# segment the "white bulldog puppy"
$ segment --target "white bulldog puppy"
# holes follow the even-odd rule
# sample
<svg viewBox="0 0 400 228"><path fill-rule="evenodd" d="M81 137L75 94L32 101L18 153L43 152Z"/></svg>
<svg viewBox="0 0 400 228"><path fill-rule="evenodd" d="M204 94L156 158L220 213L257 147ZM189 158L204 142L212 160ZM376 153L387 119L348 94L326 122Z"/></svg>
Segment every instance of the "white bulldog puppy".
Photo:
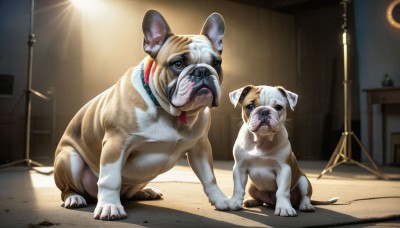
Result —
<svg viewBox="0 0 400 228"><path fill-rule="evenodd" d="M211 14L205 22L199 35L174 35L163 16L155 10L149 10L144 16L142 26L144 36L143 49L148 55L139 65L127 71L116 84L90 101L78 111L67 127L55 151L54 176L57 187L61 190L61 196L65 208L86 207L86 199L98 199L94 214L94 219L111 220L123 219L128 216L121 203L121 198L128 200L133 199L150 200L162 198L162 193L154 188L146 187L148 183L160 174L169 170L186 154L193 170L200 180L211 204L219 210L230 210L228 199L217 185L212 163L212 152L208 136L210 125L210 108L218 106L220 101L221 93L220 85L222 81L221 55L223 48L222 42L225 26L222 16L217 13Z"/></svg>
<svg viewBox="0 0 400 228"><path fill-rule="evenodd" d="M275 206L275 215L282 216L296 216L297 214L293 206L298 206L301 211L313 211L315 210L310 199L312 194L312 187L304 172L301 171L288 139L288 133L284 125L286 118L286 109L288 105L293 110L297 103L298 95L279 86L275 87L267 86L257 86L249 85L234 91L229 94L230 100L235 107L239 104L242 106L242 114L243 124L238 134L233 150L235 160L235 164L233 169L234 187L234 192L230 203L234 209L238 210L242 209L246 184L249 176L251 181L248 192L253 199L245 201L244 206L249 207L260 206L264 204L271 206ZM332 201L314 202L318 204L330 204L337 200L332 198Z"/></svg>

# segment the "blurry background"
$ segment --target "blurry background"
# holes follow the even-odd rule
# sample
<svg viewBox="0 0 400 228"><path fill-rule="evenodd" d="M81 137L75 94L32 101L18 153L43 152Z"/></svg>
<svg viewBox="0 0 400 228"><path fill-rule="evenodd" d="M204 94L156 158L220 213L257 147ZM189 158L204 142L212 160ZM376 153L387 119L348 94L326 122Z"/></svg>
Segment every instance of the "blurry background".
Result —
<svg viewBox="0 0 400 228"><path fill-rule="evenodd" d="M46 101L32 95L31 158L52 165L55 148L66 126L78 109L95 96L116 82L128 68L137 65L143 57L141 24L144 13L150 8L158 9L164 16L175 34L198 34L205 19L214 11L222 14L226 23L223 58L224 80L222 84L223 97L220 108L212 110L212 129L209 133L215 160L232 160L232 147L240 126L240 109L234 109L228 99L229 92L248 84L281 85L299 95L299 102L294 112L289 112L288 128L293 148L299 159L310 160L329 159L343 130L343 98L342 9L339 0L265 0L261 1L219 0L208 1L188 0L92 0L89 8L74 7L69 0L35 0L34 31L36 38L33 54L33 88L49 96L52 100ZM395 86L400 86L400 30L391 26L386 19L386 9L393 0L353 0L349 6L350 59L349 76L352 81L352 117L353 129L362 140L368 146L366 95L363 89L380 87L385 73L393 79ZM22 159L24 155L24 120L25 94L27 75L30 0L0 0L0 87L4 93L0 94L0 164ZM390 133L400 132L400 109L398 105L388 105L387 110L387 127L384 133L381 129L381 110L379 106L374 107L374 158L379 163L390 163L390 149L382 150L382 144L389 144ZM387 153L387 161L382 160L382 153ZM387 135L386 142L382 142L382 134ZM355 157L360 156L355 147Z"/></svg>

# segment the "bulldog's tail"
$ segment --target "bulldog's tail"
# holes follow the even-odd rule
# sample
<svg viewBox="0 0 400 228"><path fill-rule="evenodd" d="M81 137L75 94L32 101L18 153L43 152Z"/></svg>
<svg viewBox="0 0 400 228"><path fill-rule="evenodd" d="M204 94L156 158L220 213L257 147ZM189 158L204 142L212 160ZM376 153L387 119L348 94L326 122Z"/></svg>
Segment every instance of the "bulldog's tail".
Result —
<svg viewBox="0 0 400 228"><path fill-rule="evenodd" d="M319 201L311 200L311 204L316 205L327 205L334 204L339 198L340 197L335 197L333 198L332 198L326 201Z"/></svg>

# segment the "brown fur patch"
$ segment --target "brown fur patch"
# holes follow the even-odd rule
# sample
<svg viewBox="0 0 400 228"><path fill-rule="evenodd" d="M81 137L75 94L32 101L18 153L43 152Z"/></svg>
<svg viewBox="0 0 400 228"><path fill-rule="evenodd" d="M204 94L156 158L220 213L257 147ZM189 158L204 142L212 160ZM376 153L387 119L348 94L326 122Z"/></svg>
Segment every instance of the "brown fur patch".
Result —
<svg viewBox="0 0 400 228"><path fill-rule="evenodd" d="M175 35L168 38L168 39L159 52L155 60L157 64L168 64L170 59L172 58L183 55L190 52L189 45L192 41L190 36L179 36ZM170 66L163 65L158 67L153 74L153 80L159 82L155 84L155 86L157 91L164 91L164 93L158 95L162 96L167 102L168 97L165 91L168 85L171 81L175 80L176 76L172 72L168 70Z"/></svg>
<svg viewBox="0 0 400 228"><path fill-rule="evenodd" d="M104 135L101 142L102 147L100 164L102 165L115 163L120 158L123 144L127 137L128 137L127 132L131 132L138 128L134 109L138 108L145 111L149 108L141 95L136 89L134 89L131 83L131 79L132 69L126 73L116 85L114 90L109 95L111 99L107 99L107 105L104 109L104 111L100 120L103 121L102 129L104 129ZM112 140L113 146L108 144ZM114 111L118 109L118 112ZM129 129L125 129L128 127L129 125Z"/></svg>
<svg viewBox="0 0 400 228"><path fill-rule="evenodd" d="M54 174L54 178L56 185L61 191L61 198L64 202L68 196L75 194L79 194L84 195L84 190L82 189L78 189L74 183L71 171L71 163L69 153L69 151L73 151L73 149L71 148L66 147L63 151L61 151L59 155L56 157L54 165L55 169L56 170L60 170L59 172L55 172Z"/></svg>
<svg viewBox="0 0 400 228"><path fill-rule="evenodd" d="M241 103L242 105L242 117L244 121L244 122L248 122L248 121L250 114L246 109L246 106L250 104L252 104L256 107L259 106L260 100L260 98L261 88L253 86L247 91L243 91L245 92L244 97Z"/></svg>

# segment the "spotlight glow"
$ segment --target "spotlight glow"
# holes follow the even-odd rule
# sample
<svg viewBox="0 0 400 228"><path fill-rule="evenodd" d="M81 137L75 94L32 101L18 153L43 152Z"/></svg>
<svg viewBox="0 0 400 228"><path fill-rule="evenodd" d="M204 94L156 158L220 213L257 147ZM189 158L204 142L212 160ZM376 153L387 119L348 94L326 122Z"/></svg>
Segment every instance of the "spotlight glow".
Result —
<svg viewBox="0 0 400 228"><path fill-rule="evenodd" d="M85 11L91 11L96 10L102 7L103 3L102 0L70 0L73 5L80 10Z"/></svg>

